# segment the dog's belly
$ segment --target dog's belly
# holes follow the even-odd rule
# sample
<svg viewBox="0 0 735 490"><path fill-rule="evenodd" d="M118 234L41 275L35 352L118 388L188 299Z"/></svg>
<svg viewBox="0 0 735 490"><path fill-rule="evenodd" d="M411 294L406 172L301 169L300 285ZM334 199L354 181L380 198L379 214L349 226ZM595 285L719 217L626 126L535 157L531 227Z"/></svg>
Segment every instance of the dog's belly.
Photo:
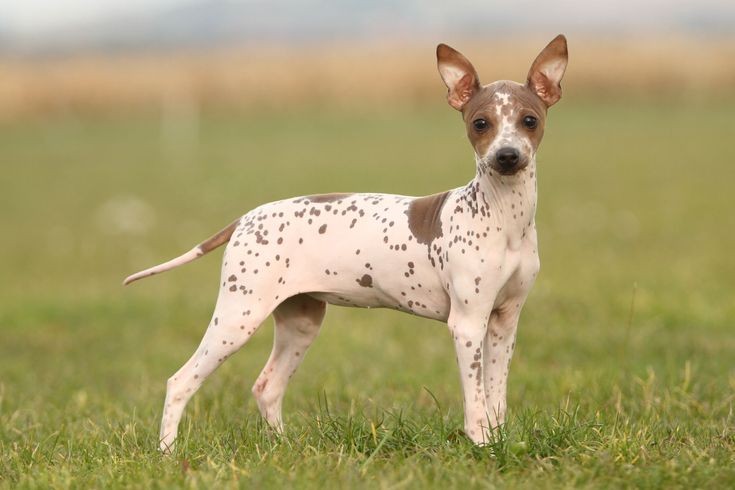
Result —
<svg viewBox="0 0 735 490"><path fill-rule="evenodd" d="M333 291L312 291L308 295L334 305L365 308L388 308L413 314L419 316L444 321L448 318L450 301L448 295L437 281L393 283L388 279L375 274L372 287L352 287L348 284L339 284L333 283Z"/></svg>

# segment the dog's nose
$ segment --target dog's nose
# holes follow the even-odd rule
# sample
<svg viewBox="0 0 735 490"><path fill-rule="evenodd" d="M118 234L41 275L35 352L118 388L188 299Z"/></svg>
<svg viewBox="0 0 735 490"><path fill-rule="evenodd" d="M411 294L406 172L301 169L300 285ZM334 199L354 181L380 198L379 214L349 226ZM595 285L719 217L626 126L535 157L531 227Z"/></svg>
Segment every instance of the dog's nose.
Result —
<svg viewBox="0 0 735 490"><path fill-rule="evenodd" d="M507 170L511 169L517 165L519 161L520 157L519 151L517 149L510 147L505 147L498 150L496 154L496 159L498 163L502 168Z"/></svg>

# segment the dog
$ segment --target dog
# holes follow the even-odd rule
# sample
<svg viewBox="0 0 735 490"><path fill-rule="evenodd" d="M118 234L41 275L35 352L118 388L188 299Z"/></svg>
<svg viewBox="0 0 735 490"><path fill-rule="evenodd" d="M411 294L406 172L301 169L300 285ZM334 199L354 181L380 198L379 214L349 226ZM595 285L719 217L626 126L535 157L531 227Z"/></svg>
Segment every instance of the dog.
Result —
<svg viewBox="0 0 735 490"><path fill-rule="evenodd" d="M215 311L199 346L189 360L168 380L160 434L160 450L171 452L185 405L205 380L224 361L242 347L271 313L275 318L274 347L252 390L263 418L277 431L283 431L281 407L287 385L318 333L328 304L356 307L384 307L446 322L453 338L464 397L464 432L476 445L488 442L492 430L505 422L506 386L520 312L540 268L534 215L537 202L536 154L543 135L547 110L561 98L561 83L568 61L566 37L558 35L540 53L530 67L525 84L502 80L483 86L473 65L459 52L444 44L437 45L438 70L447 88L447 103L461 113L476 160L476 177L466 186L424 197L355 193L311 195L264 204L244 215L182 256L125 278L124 284L183 265L227 243Z"/></svg>

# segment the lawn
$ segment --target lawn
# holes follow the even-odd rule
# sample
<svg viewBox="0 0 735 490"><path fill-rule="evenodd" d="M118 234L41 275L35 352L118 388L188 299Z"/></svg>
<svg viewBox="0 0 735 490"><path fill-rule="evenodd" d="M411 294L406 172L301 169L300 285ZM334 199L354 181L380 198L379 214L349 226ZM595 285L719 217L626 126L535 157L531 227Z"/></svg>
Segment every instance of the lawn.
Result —
<svg viewBox="0 0 735 490"><path fill-rule="evenodd" d="M275 438L260 421L250 388L270 352L272 328L270 321L206 383L188 406L176 455L165 459L155 450L166 379L192 354L207 324L217 290L220 252L181 269L124 288L119 284L127 274L177 255L260 203L296 195L332 191L375 191L422 195L462 185L474 175L474 166L458 115L448 108L367 110L290 108L239 115L212 113L194 119L171 116L65 117L0 125L0 265L0 485L9 488L53 487L368 487L391 488L460 487L585 487L732 488L735 484L735 256L735 161L733 101L668 103L570 98L553 108L539 159L539 209L537 214L542 270L522 316L509 384L509 421L491 445L477 449L457 433L462 424L461 391L450 338L444 325L393 312L329 308L323 330L293 380L284 405L287 435Z"/></svg>

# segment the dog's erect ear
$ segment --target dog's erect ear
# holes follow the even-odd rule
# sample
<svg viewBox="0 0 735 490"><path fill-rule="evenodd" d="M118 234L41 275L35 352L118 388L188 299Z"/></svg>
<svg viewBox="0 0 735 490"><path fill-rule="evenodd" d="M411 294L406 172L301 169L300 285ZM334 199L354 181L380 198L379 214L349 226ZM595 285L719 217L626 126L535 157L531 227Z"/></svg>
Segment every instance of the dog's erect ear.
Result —
<svg viewBox="0 0 735 490"><path fill-rule="evenodd" d="M462 54L450 47L444 44L437 45L437 57L438 69L441 76L448 89L448 93L447 98L450 105L455 109L460 110L480 88L479 78L472 64Z"/></svg>
<svg viewBox="0 0 735 490"><path fill-rule="evenodd" d="M543 100L548 108L558 101L561 97L562 92L560 83L567 66L568 55L566 38L561 34L556 37L542 50L533 63L527 77L527 86Z"/></svg>

